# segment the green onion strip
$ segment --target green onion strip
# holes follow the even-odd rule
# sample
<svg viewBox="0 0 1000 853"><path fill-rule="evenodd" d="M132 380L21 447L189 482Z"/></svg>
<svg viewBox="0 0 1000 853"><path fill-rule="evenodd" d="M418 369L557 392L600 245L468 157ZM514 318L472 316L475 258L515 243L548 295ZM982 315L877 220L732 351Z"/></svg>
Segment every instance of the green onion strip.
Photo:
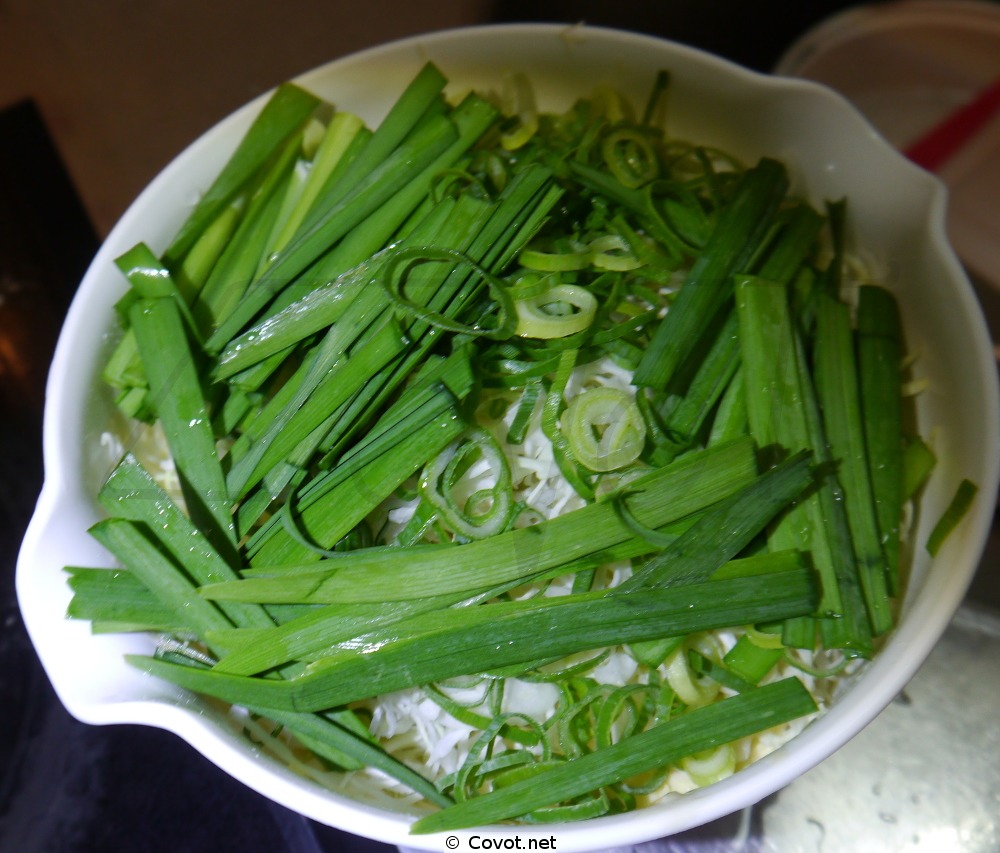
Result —
<svg viewBox="0 0 1000 853"><path fill-rule="evenodd" d="M504 530L511 521L514 505L509 464L500 446L490 433L477 427L451 445L425 468L420 480L420 493L437 511L442 522L455 533L469 539L480 539L495 535ZM462 487L469 481L468 468L477 464L473 454L479 455L491 474L492 484L463 494Z"/></svg>
<svg viewBox="0 0 1000 853"><path fill-rule="evenodd" d="M620 469L635 461L643 451L646 434L646 426L638 407L629 393L615 388L600 387L588 389L572 399L562 417L563 428L574 456L590 470L600 472Z"/></svg>

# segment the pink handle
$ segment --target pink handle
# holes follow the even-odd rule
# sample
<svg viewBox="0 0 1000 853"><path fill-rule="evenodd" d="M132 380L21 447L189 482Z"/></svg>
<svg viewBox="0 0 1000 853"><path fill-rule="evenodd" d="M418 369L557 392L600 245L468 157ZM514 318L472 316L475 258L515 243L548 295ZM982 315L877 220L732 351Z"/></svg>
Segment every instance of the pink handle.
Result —
<svg viewBox="0 0 1000 853"><path fill-rule="evenodd" d="M905 150L906 156L915 163L932 172L939 168L946 161L991 118L1000 106L1000 77L970 101L952 113Z"/></svg>

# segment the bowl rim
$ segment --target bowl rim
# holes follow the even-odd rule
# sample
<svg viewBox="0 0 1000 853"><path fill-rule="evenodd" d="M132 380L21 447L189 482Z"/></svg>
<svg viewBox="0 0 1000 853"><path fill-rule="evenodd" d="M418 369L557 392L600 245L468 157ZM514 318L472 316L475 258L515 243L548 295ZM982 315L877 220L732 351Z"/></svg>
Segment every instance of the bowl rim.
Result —
<svg viewBox="0 0 1000 853"><path fill-rule="evenodd" d="M952 577L934 601L917 601L914 614L921 619L900 626L890 643L862 675L867 689L852 691L853 703L833 709L794 738L795 750L781 748L727 780L669 803L669 808L651 807L630 813L593 819L579 824L504 827L488 826L490 834L546 837L557 831L563 850L588 850L596 830L607 831L616 844L644 841L683 830L723 816L772 794L834 752L876 716L918 669L944 631L971 580L972 570ZM233 742L221 742L215 724L181 702L135 701L93 705L82 701L49 673L58 697L74 717L92 724L139 723L172 731L216 764L270 798L315 820L412 849L441 849L443 835L409 836L410 818L324 792L314 795L286 777L275 782ZM18 559L16 584L24 621L34 643L40 630L29 600L34 593L26 579L51 522L75 495L73 477L63 458L63 435L75 413L65 409L63 391L72 371L74 337L79 334L87 295L101 276L101 265L109 262L143 200L158 193L204 141L256 113L268 95L268 91L229 114L188 145L147 186L112 229L81 282L60 335L46 387L47 399L43 429L44 483ZM490 24L459 27L401 38L342 56L292 78L308 88L316 79L355 64L382 59L399 51L485 36L610 39L622 46L644 43L748 85L776 91L801 91L826 99L853 122L855 131L886 147L885 156L898 155L847 100L819 83L756 72L704 51L652 35L580 24ZM974 312L974 293L944 234L946 191L937 179L910 165L928 183L930 237L967 310ZM980 504L967 517L964 556L973 569L989 532L1000 474L1000 449L984 447L985 465ZM1000 434L1000 404L995 374L981 377L985 412L991 435ZM984 324L973 332L971 344L980 355L992 350ZM363 827L351 828L347 819L361 812L366 818ZM47 658L40 653L44 669L49 670Z"/></svg>

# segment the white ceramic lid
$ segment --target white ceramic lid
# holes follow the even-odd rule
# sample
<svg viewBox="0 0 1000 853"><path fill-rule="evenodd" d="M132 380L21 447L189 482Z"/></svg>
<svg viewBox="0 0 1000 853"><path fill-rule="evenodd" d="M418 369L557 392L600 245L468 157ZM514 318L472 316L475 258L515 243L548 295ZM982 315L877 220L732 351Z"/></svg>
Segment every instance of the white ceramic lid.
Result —
<svg viewBox="0 0 1000 853"><path fill-rule="evenodd" d="M832 17L805 34L787 50L775 69L778 74L802 77L824 83L850 99L888 141L902 150L950 113L964 104L1000 76L1000 4L965 0L898 0L854 8ZM968 143L937 170L949 189L948 236L959 256L975 277L1000 289L1000 117L998 113Z"/></svg>

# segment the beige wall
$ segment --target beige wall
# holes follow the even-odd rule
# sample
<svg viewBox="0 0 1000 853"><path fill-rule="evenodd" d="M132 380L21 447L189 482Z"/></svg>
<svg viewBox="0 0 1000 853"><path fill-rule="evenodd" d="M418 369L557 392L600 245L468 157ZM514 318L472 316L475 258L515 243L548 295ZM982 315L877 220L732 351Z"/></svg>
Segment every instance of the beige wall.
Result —
<svg viewBox="0 0 1000 853"><path fill-rule="evenodd" d="M0 108L29 96L37 102L99 233L106 234L134 197L163 166L199 134L240 105L287 78L355 50L416 33L486 21L488 0L438 0L434 2L381 0L88 0L0 0Z"/></svg>

